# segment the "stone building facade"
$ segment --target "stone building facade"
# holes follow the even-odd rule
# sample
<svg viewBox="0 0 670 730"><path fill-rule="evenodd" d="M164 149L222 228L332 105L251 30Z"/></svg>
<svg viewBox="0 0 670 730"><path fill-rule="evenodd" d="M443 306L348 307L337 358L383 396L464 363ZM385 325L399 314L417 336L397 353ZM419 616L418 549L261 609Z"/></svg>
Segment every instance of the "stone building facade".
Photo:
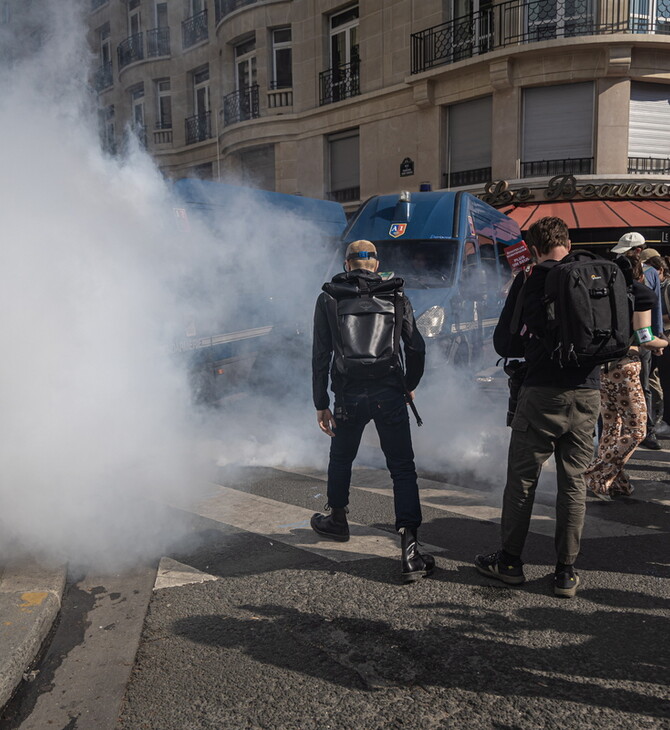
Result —
<svg viewBox="0 0 670 730"><path fill-rule="evenodd" d="M545 194L555 176L568 176L560 202L590 202L591 217L606 213L603 201L648 203L669 199L665 183L670 184L670 1L664 0L320 0L89 0L90 42L98 62L93 82L98 93L103 138L112 150L129 128L135 130L166 176L237 180L272 190L340 200L350 211L370 195L425 188L462 188L481 194L509 209L552 200ZM584 185L591 185L606 193L580 197ZM641 223L621 216L624 227ZM620 183L635 183L624 195ZM654 183L649 195L640 183ZM568 195L572 175L574 194Z"/></svg>

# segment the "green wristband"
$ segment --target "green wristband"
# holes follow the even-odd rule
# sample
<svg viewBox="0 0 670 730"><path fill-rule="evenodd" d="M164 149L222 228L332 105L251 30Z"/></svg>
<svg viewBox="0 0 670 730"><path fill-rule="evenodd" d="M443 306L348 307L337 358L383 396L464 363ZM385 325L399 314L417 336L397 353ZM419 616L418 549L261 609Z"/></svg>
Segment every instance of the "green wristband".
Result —
<svg viewBox="0 0 670 730"><path fill-rule="evenodd" d="M652 331L651 327L646 327L639 329L635 330L635 340L638 345L646 344L650 342L654 339L654 335Z"/></svg>

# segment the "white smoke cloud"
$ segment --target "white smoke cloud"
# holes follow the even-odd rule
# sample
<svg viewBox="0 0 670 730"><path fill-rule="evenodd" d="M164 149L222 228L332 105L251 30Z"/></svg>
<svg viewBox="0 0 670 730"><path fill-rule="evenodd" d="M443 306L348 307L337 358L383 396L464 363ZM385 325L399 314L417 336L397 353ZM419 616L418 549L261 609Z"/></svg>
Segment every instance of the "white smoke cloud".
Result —
<svg viewBox="0 0 670 730"><path fill-rule="evenodd" d="M332 256L302 222L288 215L267 214L250 201L211 232L192 218L188 234L174 224L172 191L148 156L133 144L123 158L111 158L101 151L95 104L87 85L92 63L80 3L53 0L39 4L39 44L23 43L15 25L9 34L0 28L0 118L1 200L0 329L4 341L0 361L0 410L3 426L0 442L0 548L5 554L24 551L111 566L160 552L178 528L161 505L184 500L205 479L212 464L326 465L329 443L315 425L309 369L311 314ZM219 321L231 330L250 326L254 306L289 324L266 359L272 379L208 415L193 407L185 359L169 351L191 320L206 330ZM416 396L427 426L414 433L419 468L474 470L486 477L500 465L500 444L485 433L487 423L458 379L430 381L430 372ZM287 250L279 242L314 240L311 249ZM283 355L282 344L297 348L294 359ZM300 328L297 345L288 337Z"/></svg>

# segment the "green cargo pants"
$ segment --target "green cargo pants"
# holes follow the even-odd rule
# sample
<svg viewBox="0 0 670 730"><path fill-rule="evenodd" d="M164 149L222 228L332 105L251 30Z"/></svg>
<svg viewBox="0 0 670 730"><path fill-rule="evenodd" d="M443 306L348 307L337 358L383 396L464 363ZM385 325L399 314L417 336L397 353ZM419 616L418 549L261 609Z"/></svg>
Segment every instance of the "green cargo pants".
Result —
<svg viewBox="0 0 670 730"><path fill-rule="evenodd" d="M594 455L594 429L600 409L600 394L598 390L580 388L574 389L538 386L522 387L512 427L508 458L507 480L504 493L501 525L503 550L512 555L521 555L529 528L536 487L543 465L554 452L557 469L557 486L555 543L558 562L573 564L578 556L585 513L586 487L583 474Z"/></svg>

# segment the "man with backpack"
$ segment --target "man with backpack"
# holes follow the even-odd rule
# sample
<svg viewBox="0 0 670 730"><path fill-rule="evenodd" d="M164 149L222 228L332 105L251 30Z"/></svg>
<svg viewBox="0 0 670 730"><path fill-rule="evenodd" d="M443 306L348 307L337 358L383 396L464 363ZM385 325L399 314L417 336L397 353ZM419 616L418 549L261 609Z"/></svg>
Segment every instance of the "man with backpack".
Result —
<svg viewBox="0 0 670 730"><path fill-rule="evenodd" d="M401 534L401 572L403 581L409 583L431 574L435 563L433 556L418 551L417 532L422 520L407 406L411 406L420 424L413 402L413 392L424 373L425 345L416 325L411 304L403 292L403 279L391 276L383 278L377 272L379 265L376 248L370 241L358 240L349 244L345 254L344 271L324 285L315 307L312 369L313 373L313 395L319 428L331 438L327 493L326 515L318 513L311 518L311 527L320 536L339 541L349 541L347 517L352 466L366 425L370 420L374 421L393 483L396 528ZM329 370L335 401L333 414L327 389ZM406 373L402 369L401 340L403 345Z"/></svg>
<svg viewBox="0 0 670 730"><path fill-rule="evenodd" d="M506 482L503 499L501 526L501 549L491 554L476 556L475 567L482 574L512 585L523 583L525 579L521 557L529 528L535 493L542 466L554 453L557 467L557 486L555 543L557 562L553 578L555 595L573 598L580 582L573 566L578 555L585 514L586 489L584 472L593 455L593 436L600 408L600 358L615 357L618 351L627 352L630 332L626 287L616 265L584 252L582 266L588 269L577 278L567 270L571 245L566 224L560 218L548 217L535 222L527 232L526 241L536 261L530 276L519 274L509 294L498 328L509 327L511 311L518 310L518 327L524 335L525 376L512 419ZM593 316L610 322L609 327L598 327L595 341L581 342L582 326L570 332L570 325ZM498 330L493 342L503 358L519 354L500 351L500 343L506 339ZM623 321L626 330L620 332L610 323L614 320ZM567 273L572 286L564 287L562 273ZM593 307L593 311L581 311Z"/></svg>

